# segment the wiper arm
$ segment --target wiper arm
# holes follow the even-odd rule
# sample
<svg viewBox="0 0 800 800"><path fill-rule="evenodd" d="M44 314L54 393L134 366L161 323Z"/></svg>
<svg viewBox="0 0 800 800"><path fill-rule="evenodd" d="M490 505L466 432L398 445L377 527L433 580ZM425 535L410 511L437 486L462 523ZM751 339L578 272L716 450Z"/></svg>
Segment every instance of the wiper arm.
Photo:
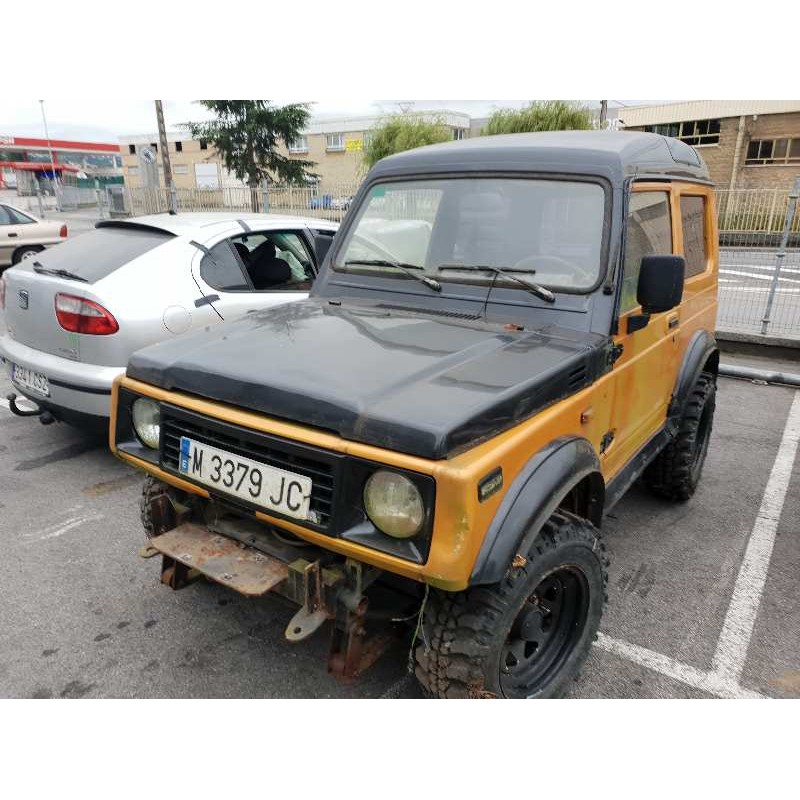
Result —
<svg viewBox="0 0 800 800"><path fill-rule="evenodd" d="M88 279L64 269L52 269L44 267L40 262L36 261L33 264L33 270L39 274L45 274L52 275L66 279L79 281L82 282L88 282Z"/></svg>
<svg viewBox="0 0 800 800"><path fill-rule="evenodd" d="M508 278L522 285L528 292L549 303L554 303L556 299L554 294L549 290L542 286L528 281L521 278L512 271L492 265L473 265L451 264L441 264L436 271L451 270L476 271L490 271Z"/></svg>
<svg viewBox="0 0 800 800"><path fill-rule="evenodd" d="M413 271L424 269L418 265L408 264L389 260L375 259L370 260L362 259L347 260L343 266L357 265L393 267L402 271L414 279L419 281L435 291L440 292L442 287L440 282L426 275L420 275Z"/></svg>

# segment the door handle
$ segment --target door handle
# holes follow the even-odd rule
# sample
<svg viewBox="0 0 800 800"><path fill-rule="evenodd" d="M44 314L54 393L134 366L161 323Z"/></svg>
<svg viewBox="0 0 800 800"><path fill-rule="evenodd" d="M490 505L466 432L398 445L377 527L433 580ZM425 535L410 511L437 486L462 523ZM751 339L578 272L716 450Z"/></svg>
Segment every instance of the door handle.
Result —
<svg viewBox="0 0 800 800"><path fill-rule="evenodd" d="M7 234L9 238L14 238L18 236L18 234L14 232L15 233L9 233Z"/></svg>
<svg viewBox="0 0 800 800"><path fill-rule="evenodd" d="M668 320L668 329L672 330L678 326L679 322L679 317L677 314L672 316Z"/></svg>

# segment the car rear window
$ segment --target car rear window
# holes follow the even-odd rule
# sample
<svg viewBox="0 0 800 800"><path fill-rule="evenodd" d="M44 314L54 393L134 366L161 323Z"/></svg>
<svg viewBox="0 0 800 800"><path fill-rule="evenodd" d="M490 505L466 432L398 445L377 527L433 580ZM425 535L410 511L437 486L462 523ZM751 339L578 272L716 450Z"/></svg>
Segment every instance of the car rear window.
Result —
<svg viewBox="0 0 800 800"><path fill-rule="evenodd" d="M89 283L93 283L109 275L124 264L163 244L173 238L172 234L154 229L114 227L98 229L71 237L61 243L38 254L36 260L49 269L65 269L86 279Z"/></svg>

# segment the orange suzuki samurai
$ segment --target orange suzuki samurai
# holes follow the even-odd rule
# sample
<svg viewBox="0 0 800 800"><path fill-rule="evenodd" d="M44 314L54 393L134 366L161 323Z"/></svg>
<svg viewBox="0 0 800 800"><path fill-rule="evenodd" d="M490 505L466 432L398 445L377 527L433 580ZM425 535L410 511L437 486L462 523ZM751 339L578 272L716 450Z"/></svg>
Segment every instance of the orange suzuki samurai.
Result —
<svg viewBox="0 0 800 800"><path fill-rule="evenodd" d="M600 530L604 514L637 479L670 501L686 501L698 485L712 429L718 361L715 328L718 252L714 196L706 167L695 150L681 141L649 133L594 131L484 137L412 150L382 160L369 172L336 236L316 244L328 254L308 300L250 313L224 327L140 350L113 389L110 447L121 459L147 472L141 507L149 554L162 555L161 581L176 589L202 576L248 596L279 592L300 606L285 628L288 640L300 641L326 625L331 631L330 671L349 679L381 655L390 620L405 619L418 681L435 697L553 697L566 692L596 637L606 597L608 561Z"/></svg>

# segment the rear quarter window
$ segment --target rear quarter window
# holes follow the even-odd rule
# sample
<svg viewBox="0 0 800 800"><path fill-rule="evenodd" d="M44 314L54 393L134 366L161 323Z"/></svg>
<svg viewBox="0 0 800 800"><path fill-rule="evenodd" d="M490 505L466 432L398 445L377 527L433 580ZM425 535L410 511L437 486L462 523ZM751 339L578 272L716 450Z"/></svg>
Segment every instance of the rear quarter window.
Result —
<svg viewBox="0 0 800 800"><path fill-rule="evenodd" d="M98 229L72 237L59 244L38 254L36 260L49 269L65 269L86 279L90 284L106 277L125 264L167 242L174 238L172 234L154 229L114 227Z"/></svg>
<svg viewBox="0 0 800 800"><path fill-rule="evenodd" d="M705 197L681 195L680 202L683 233L683 243L686 266L685 277L689 278L704 272L707 265L708 257L705 233Z"/></svg>

